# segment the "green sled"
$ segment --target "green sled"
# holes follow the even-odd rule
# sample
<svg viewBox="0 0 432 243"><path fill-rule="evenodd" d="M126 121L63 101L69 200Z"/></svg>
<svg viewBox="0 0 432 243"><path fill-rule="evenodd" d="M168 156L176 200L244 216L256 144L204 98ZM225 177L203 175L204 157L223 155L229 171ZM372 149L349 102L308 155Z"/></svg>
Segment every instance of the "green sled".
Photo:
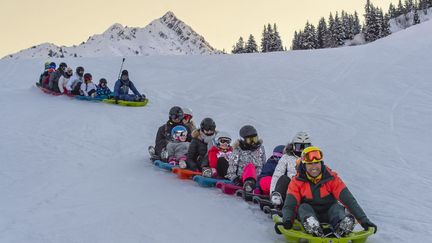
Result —
<svg viewBox="0 0 432 243"><path fill-rule="evenodd" d="M118 104L117 105L125 106L129 106L138 107L146 106L149 101L150 100L146 99L143 101L130 101L118 100ZM114 99L105 99L101 101L109 104L116 104Z"/></svg>
<svg viewBox="0 0 432 243"><path fill-rule="evenodd" d="M291 243L301 243L305 242L314 243L362 243L366 242L367 238L374 233L374 228L370 227L367 231L361 231L353 232L345 237L339 238L327 238L315 237L305 232L299 221L295 220L293 228L288 230L281 225L277 226L280 231L287 241ZM275 223L282 222L282 218L276 214L271 216Z"/></svg>

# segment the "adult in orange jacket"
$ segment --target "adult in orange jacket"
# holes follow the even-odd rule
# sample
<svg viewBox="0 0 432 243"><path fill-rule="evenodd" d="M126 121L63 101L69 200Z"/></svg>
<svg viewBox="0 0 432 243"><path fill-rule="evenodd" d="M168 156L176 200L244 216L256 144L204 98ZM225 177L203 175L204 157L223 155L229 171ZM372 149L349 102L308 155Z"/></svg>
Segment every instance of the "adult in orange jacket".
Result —
<svg viewBox="0 0 432 243"><path fill-rule="evenodd" d="M324 164L322 151L317 147L312 146L303 150L301 157L301 162L298 172L289 185L287 195L284 206L282 210L283 216L283 224L286 229L291 229L295 218L299 219L307 232L313 235L323 237L323 232L320 224L325 222L330 224L333 228L336 235L342 237L352 232L355 224L355 218L366 231L370 227L374 227L376 232L377 226L370 221L354 197L339 176ZM345 212L345 208L349 210L350 214Z"/></svg>

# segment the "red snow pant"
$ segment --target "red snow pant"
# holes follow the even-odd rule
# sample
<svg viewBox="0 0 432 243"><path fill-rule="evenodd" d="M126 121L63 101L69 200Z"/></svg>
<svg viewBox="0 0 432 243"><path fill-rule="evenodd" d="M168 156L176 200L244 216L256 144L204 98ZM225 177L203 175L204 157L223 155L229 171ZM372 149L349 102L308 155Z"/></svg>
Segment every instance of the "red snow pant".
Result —
<svg viewBox="0 0 432 243"><path fill-rule="evenodd" d="M270 194L270 190L271 184L272 176L264 176L266 177L262 177L259 182L259 186L261 190L263 195L268 195Z"/></svg>
<svg viewBox="0 0 432 243"><path fill-rule="evenodd" d="M253 163L249 162L245 167L243 171L242 178L242 183L243 183L248 179L254 179L255 181L257 180L256 169Z"/></svg>

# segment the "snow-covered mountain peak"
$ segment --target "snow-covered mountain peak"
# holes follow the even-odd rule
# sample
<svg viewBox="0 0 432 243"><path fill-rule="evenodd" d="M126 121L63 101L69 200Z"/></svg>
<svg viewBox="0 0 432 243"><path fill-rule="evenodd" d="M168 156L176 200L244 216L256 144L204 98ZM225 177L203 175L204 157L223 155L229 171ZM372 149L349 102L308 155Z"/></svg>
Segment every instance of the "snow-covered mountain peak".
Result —
<svg viewBox="0 0 432 243"><path fill-rule="evenodd" d="M212 47L202 36L195 32L192 28L176 17L172 11L168 11L165 15L153 21L144 28L123 26L122 24L116 23L111 26L101 34L96 34L89 37L87 41L82 43L78 46L67 47L63 46L60 47L53 44L46 43L23 50L17 53L6 56L2 59L54 58L73 57L88 57L111 56L137 56L160 55L183 55L206 54L221 54L221 52Z"/></svg>

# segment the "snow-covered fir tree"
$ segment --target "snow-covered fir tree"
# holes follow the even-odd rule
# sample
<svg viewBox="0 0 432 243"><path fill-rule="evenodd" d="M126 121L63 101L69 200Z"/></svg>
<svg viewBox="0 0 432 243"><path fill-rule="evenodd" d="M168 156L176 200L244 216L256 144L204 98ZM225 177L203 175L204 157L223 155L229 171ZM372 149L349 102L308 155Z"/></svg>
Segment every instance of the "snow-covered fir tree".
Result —
<svg viewBox="0 0 432 243"><path fill-rule="evenodd" d="M274 22L273 29L273 33L271 35L270 51L283 51L283 46L281 38L277 29L277 26Z"/></svg>
<svg viewBox="0 0 432 243"><path fill-rule="evenodd" d="M397 9L396 10L396 16L399 16L406 13L405 9L402 3L402 0L399 0Z"/></svg>
<svg viewBox="0 0 432 243"><path fill-rule="evenodd" d="M387 36L391 34L389 19L390 21L390 17L389 14L385 14L381 22L381 27L380 38L386 37Z"/></svg>
<svg viewBox="0 0 432 243"><path fill-rule="evenodd" d="M355 10L354 14L353 19L352 31L353 35L354 36L360 33L361 31L361 26L360 21L358 15L358 14Z"/></svg>
<svg viewBox="0 0 432 243"><path fill-rule="evenodd" d="M317 29L317 48L325 48L326 39L328 34L327 25L326 21L324 17L322 17L319 22Z"/></svg>
<svg viewBox="0 0 432 243"><path fill-rule="evenodd" d="M238 54L246 52L245 51L245 45L244 41L242 37L240 37L238 41L233 47L233 48L231 52L234 54Z"/></svg>
<svg viewBox="0 0 432 243"><path fill-rule="evenodd" d="M258 47L254 37L252 34L250 34L247 42L245 46L245 52L248 53L254 53L258 52Z"/></svg>
<svg viewBox="0 0 432 243"><path fill-rule="evenodd" d="M270 24L268 24L268 29L264 24L264 29L262 34L261 45L261 52L269 52L270 50L270 45L272 32L273 32L271 28Z"/></svg>

